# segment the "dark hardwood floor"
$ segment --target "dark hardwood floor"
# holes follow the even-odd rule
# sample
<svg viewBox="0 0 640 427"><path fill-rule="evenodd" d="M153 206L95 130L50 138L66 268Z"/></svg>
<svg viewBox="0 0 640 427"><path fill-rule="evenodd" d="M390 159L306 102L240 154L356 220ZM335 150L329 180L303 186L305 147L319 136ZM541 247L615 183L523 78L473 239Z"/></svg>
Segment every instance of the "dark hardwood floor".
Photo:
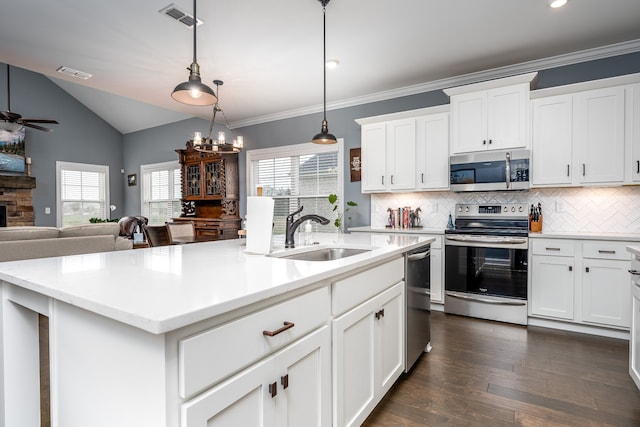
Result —
<svg viewBox="0 0 640 427"><path fill-rule="evenodd" d="M640 426L640 395L628 373L628 341L534 327L525 327L432 312L432 353L422 355L409 375L403 375L363 425L369 427L384 426Z"/></svg>

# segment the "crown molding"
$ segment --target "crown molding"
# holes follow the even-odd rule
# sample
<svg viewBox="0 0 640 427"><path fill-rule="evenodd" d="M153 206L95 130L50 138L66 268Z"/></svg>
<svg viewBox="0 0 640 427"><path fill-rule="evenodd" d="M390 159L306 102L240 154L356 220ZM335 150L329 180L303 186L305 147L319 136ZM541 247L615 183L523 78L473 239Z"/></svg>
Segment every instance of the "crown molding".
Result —
<svg viewBox="0 0 640 427"><path fill-rule="evenodd" d="M632 53L640 51L640 39L624 42L531 61L433 81L375 93L363 96L350 98L327 103L327 110L335 110L369 103L376 102L469 84L552 68ZM322 112L324 106L316 105L257 117L230 123L230 128L232 129Z"/></svg>

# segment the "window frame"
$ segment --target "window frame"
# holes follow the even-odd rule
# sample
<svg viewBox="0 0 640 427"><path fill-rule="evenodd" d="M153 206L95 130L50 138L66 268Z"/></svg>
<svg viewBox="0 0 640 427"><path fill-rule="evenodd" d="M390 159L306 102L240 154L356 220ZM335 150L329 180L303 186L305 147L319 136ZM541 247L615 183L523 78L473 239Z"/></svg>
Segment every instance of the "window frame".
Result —
<svg viewBox="0 0 640 427"><path fill-rule="evenodd" d="M253 177L253 162L261 160L266 160L281 157L292 157L337 152L337 173L336 194L338 195L337 212L343 212L344 208L344 142L343 138L338 138L336 144L332 144L322 145L323 144L306 143L249 150L246 151L246 192L247 196L257 196L257 177ZM333 227L333 218L329 218L331 227Z"/></svg>
<svg viewBox="0 0 640 427"><path fill-rule="evenodd" d="M64 170L86 172L92 172L104 174L104 186L103 190L104 202L104 210L100 217L106 219L110 219L110 186L109 165L103 165L60 161L56 161L56 223L58 227L64 226L63 219L62 180L62 171Z"/></svg>
<svg viewBox="0 0 640 427"><path fill-rule="evenodd" d="M181 174L182 165L176 160L149 164L140 165L139 177L140 176L139 182L140 184L140 207L141 215L147 216L150 220L149 225L163 225L161 224L152 224L151 219L148 212L145 211L145 192L147 189L148 183L146 178L146 174L156 171L178 170ZM174 196L173 191L174 182L169 184L169 194ZM182 187L180 182L181 193L178 199L173 198L167 200L178 200L181 204L182 198ZM179 216L181 213L181 209L177 212L173 212ZM172 179L173 174L169 174L169 179ZM165 220L168 221L172 219L170 218Z"/></svg>

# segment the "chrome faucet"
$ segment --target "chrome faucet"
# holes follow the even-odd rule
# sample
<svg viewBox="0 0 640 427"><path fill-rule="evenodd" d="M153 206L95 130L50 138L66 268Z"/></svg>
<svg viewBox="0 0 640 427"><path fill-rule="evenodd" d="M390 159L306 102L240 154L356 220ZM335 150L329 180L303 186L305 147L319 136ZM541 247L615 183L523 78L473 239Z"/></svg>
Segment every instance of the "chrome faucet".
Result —
<svg viewBox="0 0 640 427"><path fill-rule="evenodd" d="M294 235L296 230L303 222L307 220L311 220L319 223L325 225L329 223L329 220L321 216L314 214L305 215L301 217L294 221L294 216L298 214L304 209L302 205L298 210L290 214L286 218L286 231L285 248L295 248Z"/></svg>

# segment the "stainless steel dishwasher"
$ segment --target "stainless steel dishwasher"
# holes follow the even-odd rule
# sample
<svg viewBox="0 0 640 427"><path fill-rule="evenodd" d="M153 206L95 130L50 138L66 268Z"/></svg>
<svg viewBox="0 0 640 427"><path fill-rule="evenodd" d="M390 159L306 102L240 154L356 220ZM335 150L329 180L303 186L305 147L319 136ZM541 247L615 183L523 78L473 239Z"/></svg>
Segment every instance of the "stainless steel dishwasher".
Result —
<svg viewBox="0 0 640 427"><path fill-rule="evenodd" d="M405 358L405 372L409 371L423 352L431 351L430 335L430 244L409 251L405 256L406 315Z"/></svg>

